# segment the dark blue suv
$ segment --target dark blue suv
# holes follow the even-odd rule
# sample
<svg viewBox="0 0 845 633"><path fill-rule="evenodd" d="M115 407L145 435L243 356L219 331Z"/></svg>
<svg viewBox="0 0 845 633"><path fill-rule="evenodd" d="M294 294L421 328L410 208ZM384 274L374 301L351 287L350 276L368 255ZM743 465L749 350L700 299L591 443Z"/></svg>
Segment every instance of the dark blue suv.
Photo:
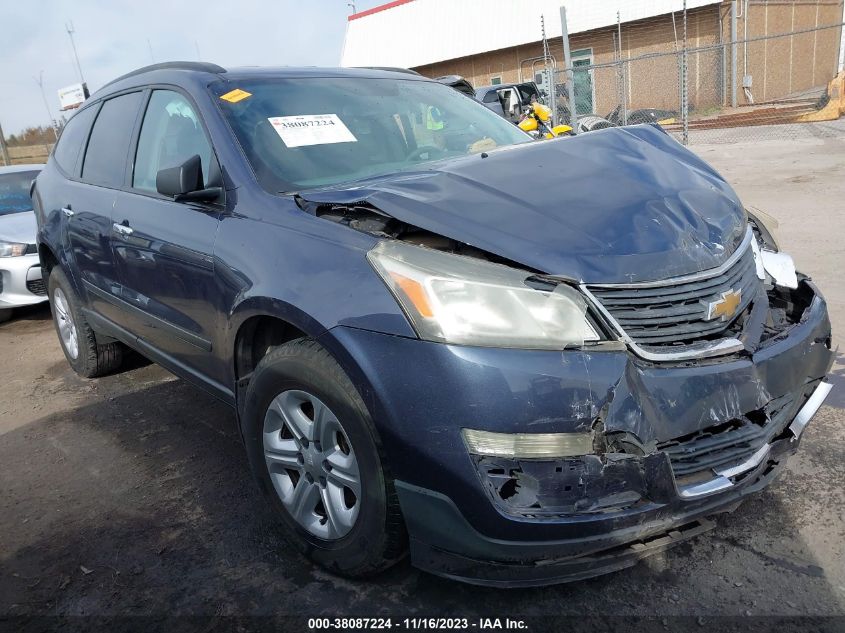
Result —
<svg viewBox="0 0 845 633"><path fill-rule="evenodd" d="M469 97L412 73L370 69L229 69L201 63L168 63L137 70L103 87L72 117L32 192L39 223L38 246L60 343L72 368L88 378L117 370L126 345L232 405L256 480L297 548L337 573L360 577L383 569L409 552L414 565L445 576L494 585L549 584L615 570L709 528L708 516L732 509L775 477L831 387L824 379L832 362L830 327L824 299L775 242L773 221L746 211L731 188L714 170L655 126L608 129L571 138L537 142Z"/></svg>

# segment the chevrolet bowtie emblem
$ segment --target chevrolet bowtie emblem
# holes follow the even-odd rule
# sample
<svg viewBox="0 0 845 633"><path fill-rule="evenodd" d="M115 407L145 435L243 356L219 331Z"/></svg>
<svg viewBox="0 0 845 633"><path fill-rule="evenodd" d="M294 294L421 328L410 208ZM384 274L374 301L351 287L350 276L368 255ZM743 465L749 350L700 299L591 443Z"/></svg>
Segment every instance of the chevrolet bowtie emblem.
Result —
<svg viewBox="0 0 845 633"><path fill-rule="evenodd" d="M705 320L713 320L719 318L724 321L734 316L741 302L741 289L736 291L732 289L721 293L720 298L714 301L707 303L707 313Z"/></svg>

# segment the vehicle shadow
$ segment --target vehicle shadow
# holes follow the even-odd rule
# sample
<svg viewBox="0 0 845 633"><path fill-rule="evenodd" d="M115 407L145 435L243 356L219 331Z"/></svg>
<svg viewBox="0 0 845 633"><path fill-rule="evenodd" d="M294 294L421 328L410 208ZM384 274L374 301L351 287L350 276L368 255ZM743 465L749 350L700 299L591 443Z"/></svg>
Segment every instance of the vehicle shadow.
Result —
<svg viewBox="0 0 845 633"><path fill-rule="evenodd" d="M46 301L38 304L27 306L13 308L12 316L10 320L4 323L0 324L0 327L10 327L19 322L39 322L50 321L52 317L49 305Z"/></svg>
<svg viewBox="0 0 845 633"><path fill-rule="evenodd" d="M284 542L279 527L256 490L230 409L178 379L133 389L128 380L115 377L94 401L65 413L48 416L0 436L0 459L4 481L0 504L0 615L257 615L466 616L491 617L548 615L759 614L842 613L841 598L800 534L824 500L824 491L811 491L821 472L829 477L842 476L842 451L819 436L808 449L817 455L814 472L791 474L720 522L718 530L620 573L567 585L534 589L504 590L474 587L417 572L406 561L375 579L355 581L338 578L311 565Z"/></svg>

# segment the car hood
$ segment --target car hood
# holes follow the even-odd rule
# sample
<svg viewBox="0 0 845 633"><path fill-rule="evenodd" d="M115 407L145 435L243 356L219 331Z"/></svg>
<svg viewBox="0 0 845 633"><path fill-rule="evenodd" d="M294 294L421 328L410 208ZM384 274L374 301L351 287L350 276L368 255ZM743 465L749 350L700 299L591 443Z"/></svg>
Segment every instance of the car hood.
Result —
<svg viewBox="0 0 845 633"><path fill-rule="evenodd" d="M37 223L35 215L33 211L25 211L4 215L0 215L0 239L5 241L30 244L35 243L37 230Z"/></svg>
<svg viewBox="0 0 845 633"><path fill-rule="evenodd" d="M523 144L427 165L424 170L398 173L345 186L304 193L302 198L319 203L366 203L399 220L495 254L541 272L591 283L631 283L684 275L719 266L734 252L744 236L747 221L744 209L732 188L707 164L656 126L605 129L569 138Z"/></svg>

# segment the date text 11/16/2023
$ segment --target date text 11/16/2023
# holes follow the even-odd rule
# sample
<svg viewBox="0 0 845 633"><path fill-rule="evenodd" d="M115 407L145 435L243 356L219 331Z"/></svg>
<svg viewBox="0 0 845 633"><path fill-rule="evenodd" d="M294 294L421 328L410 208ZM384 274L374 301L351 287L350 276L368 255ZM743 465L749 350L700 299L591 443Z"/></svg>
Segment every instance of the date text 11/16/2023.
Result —
<svg viewBox="0 0 845 633"><path fill-rule="evenodd" d="M528 625L524 620L508 618L468 618L420 617L396 619L388 618L350 617L346 618L309 618L307 625L309 630L389 630L393 629L404 630L473 630L482 631L505 630L528 630Z"/></svg>

